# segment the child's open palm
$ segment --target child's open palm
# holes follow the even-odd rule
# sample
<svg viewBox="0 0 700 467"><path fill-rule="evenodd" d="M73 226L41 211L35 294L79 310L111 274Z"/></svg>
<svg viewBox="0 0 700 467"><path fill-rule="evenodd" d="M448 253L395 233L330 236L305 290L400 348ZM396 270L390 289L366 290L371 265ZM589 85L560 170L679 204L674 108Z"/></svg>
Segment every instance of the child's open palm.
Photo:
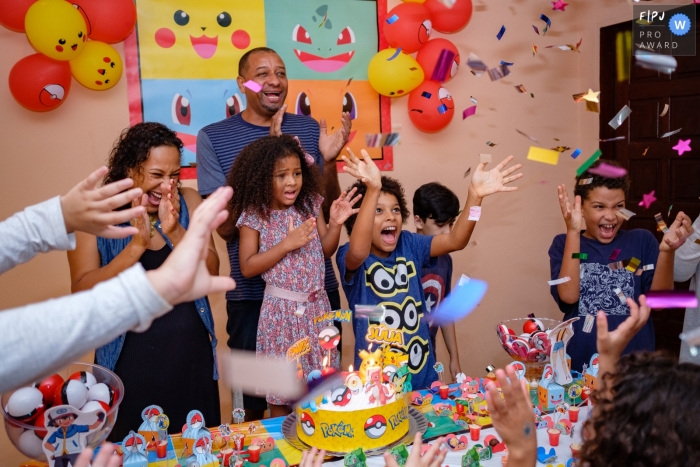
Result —
<svg viewBox="0 0 700 467"><path fill-rule="evenodd" d="M684 244L687 238L694 233L691 219L684 212L679 212L676 217L676 218L664 235L659 247L660 251L674 251Z"/></svg>
<svg viewBox="0 0 700 467"><path fill-rule="evenodd" d="M361 152L364 160L360 160L348 147L347 150L350 156L349 160L346 156L342 156L342 158L346 164L344 168L345 172L362 181L365 185L374 187L375 188L381 188L381 174L379 169L369 155L366 150L362 149Z"/></svg>
<svg viewBox="0 0 700 467"><path fill-rule="evenodd" d="M283 241L287 244L287 248L291 251L301 248L311 241L317 228L315 218L311 218L306 220L298 227L294 229L293 220L290 216L287 236Z"/></svg>
<svg viewBox="0 0 700 467"><path fill-rule="evenodd" d="M559 202L563 217L565 221L568 231L579 232L582 228L583 223L582 219L581 200L581 196L575 196L575 200L573 206L571 204L566 190L566 186L563 184L557 187Z"/></svg>
<svg viewBox="0 0 700 467"><path fill-rule="evenodd" d="M507 187L506 185L522 177L521 173L511 176L510 174L521 168L521 164L517 164L510 168L504 169L512 160L514 156L509 156L493 169L487 172L483 170L488 163L483 162L478 165L472 177L471 186L477 196L481 198L499 192L505 192L516 191L518 187Z"/></svg>
<svg viewBox="0 0 700 467"><path fill-rule="evenodd" d="M354 209L353 207L362 196L361 194L356 196L353 198L358 188L354 188L349 192L343 191L338 199L334 201L331 206L329 215L330 221L338 225L342 225L349 217L359 212L359 208Z"/></svg>

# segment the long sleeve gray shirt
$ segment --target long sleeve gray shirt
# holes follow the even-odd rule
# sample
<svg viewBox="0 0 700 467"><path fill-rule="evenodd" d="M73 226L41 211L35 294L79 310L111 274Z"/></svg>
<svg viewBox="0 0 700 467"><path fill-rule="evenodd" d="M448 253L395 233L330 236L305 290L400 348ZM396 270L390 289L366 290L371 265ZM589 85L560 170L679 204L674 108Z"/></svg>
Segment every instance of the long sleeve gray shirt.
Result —
<svg viewBox="0 0 700 467"><path fill-rule="evenodd" d="M153 320L173 308L152 287L142 266L137 263L114 278L96 285L93 289L67 296L0 312L0 393L28 384L66 365L93 349L107 343L130 329L142 332L148 328ZM75 236L66 232L59 197L29 207L0 223L0 273L29 260L38 253L53 250L66 250L75 248Z"/></svg>
<svg viewBox="0 0 700 467"><path fill-rule="evenodd" d="M674 264L674 281L683 282L691 278L690 289L695 291L696 295L700 298L700 290L698 287L698 276L700 273L700 244L695 242L700 239L700 216L693 222L694 232L686 241L683 245L676 250ZM683 332L687 332L700 327L700 309L696 308L687 308L685 314L683 328ZM689 346L682 341L679 361L700 364L700 354L694 357L691 355Z"/></svg>

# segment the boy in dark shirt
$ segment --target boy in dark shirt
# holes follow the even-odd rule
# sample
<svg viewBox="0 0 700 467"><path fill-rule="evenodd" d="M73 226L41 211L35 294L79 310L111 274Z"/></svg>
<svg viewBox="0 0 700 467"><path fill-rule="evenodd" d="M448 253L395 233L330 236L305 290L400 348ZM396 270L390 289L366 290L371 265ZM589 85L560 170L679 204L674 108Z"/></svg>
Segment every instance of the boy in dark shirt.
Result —
<svg viewBox="0 0 700 467"><path fill-rule="evenodd" d="M460 205L458 197L450 189L439 183L434 182L423 185L416 190L413 197L413 210L416 232L421 235L432 236L443 234L449 234L460 211ZM421 275L422 286L425 298L425 310L428 316L430 339L435 354L437 333L438 327L434 325L430 319L430 314L451 291L452 272L453 268L452 259L449 253L436 258L437 262L435 266L422 268ZM453 381L461 371L454 323L441 325L440 327L450 358L449 369Z"/></svg>
<svg viewBox="0 0 700 467"><path fill-rule="evenodd" d="M628 175L621 178L608 178L586 171L576 179L574 205L570 204L565 185L558 186L559 202L568 233L556 235L549 250L551 276L552 280L570 277L568 281L551 286L551 292L566 320L576 317L581 317L574 324L574 335L568 343L567 352L571 358L571 369L580 371L596 351L596 327L585 333L583 329L587 318L592 321L600 309L606 313L609 329L613 330L629 316L630 310L625 298L631 297L636 301L650 290L673 290L674 251L693 233L692 221L680 211L659 245L651 232L642 229L620 230L623 220L629 216L625 211L625 195L629 187ZM652 321L650 319L625 348L625 354L640 350L655 351L655 341ZM606 164L618 166L614 161L605 160ZM597 161L591 168L597 168L602 161ZM586 259L580 259L580 255L587 255Z"/></svg>

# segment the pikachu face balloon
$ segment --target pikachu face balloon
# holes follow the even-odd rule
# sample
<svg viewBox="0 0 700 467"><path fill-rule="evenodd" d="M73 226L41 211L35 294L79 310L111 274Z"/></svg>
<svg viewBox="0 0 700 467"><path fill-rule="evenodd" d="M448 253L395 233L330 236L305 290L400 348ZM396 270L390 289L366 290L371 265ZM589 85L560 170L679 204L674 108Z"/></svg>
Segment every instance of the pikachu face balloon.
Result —
<svg viewBox="0 0 700 467"><path fill-rule="evenodd" d="M87 29L85 21L80 12L69 2L62 0L39 0L29 8L25 17L25 31L30 42L37 51L51 58L62 61L71 60L79 56L82 52L87 40Z"/></svg>
<svg viewBox="0 0 700 467"><path fill-rule="evenodd" d="M89 89L98 90L106 90L112 88L120 80L123 69L123 62L117 51L111 46L103 42L97 41L88 41L82 54L75 59L70 61L71 72L74 78L81 84Z"/></svg>
<svg viewBox="0 0 700 467"><path fill-rule="evenodd" d="M377 53L371 60L368 67L368 79L372 87L380 94L389 97L399 97L404 96L422 83L424 79L424 73L421 67L415 59L397 49L391 48L387 48Z"/></svg>

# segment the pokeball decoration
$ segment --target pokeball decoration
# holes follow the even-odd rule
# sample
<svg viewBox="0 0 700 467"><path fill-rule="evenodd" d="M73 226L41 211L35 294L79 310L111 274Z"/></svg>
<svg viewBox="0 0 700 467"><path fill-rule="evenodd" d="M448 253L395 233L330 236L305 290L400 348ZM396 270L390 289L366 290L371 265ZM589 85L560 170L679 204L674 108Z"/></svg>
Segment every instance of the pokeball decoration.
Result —
<svg viewBox="0 0 700 467"><path fill-rule="evenodd" d="M329 351L335 349L338 345L340 341L340 332L338 328L334 326L328 326L321 330L318 336L318 341L320 346L324 349Z"/></svg>

